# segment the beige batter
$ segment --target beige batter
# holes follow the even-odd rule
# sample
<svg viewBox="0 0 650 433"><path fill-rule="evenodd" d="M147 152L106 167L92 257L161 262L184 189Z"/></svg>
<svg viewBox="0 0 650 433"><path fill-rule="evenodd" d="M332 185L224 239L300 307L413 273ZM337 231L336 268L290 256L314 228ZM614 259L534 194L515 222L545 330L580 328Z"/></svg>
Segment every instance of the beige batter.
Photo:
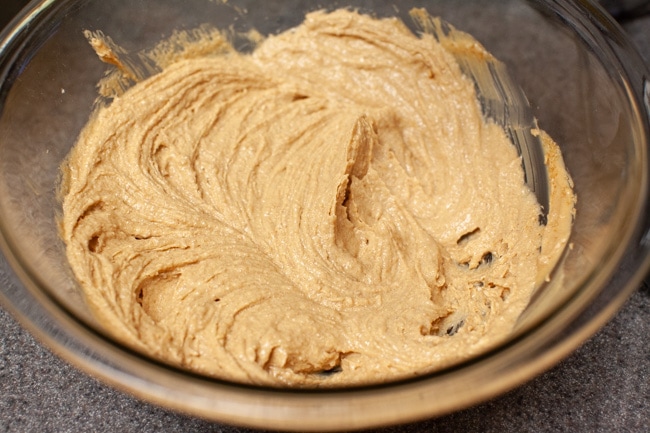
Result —
<svg viewBox="0 0 650 433"><path fill-rule="evenodd" d="M91 118L64 167L62 232L70 264L100 322L119 339L158 358L208 375L255 384L322 386L376 382L420 374L478 354L508 335L539 282L545 278L567 240L573 208L573 194L556 145L543 134L553 186L548 226L539 225L540 206L524 182L520 158L501 128L483 118L472 81L463 76L453 56L428 33L418 38L396 19L377 20L342 9L333 13L311 13L300 27L262 41L250 56L222 48L218 55L185 58L166 66L162 72L139 82Z"/></svg>

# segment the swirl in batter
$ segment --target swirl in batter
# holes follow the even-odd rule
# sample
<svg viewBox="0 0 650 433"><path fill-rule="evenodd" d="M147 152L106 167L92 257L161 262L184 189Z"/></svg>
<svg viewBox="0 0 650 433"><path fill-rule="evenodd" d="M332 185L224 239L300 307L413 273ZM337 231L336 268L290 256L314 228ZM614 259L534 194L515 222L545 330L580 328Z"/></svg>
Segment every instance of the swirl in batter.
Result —
<svg viewBox="0 0 650 433"><path fill-rule="evenodd" d="M98 320L120 340L161 359L209 375L242 382L286 386L329 386L377 382L420 374L477 354L508 335L551 260L542 247L549 230L559 231L555 219L570 220L570 215L549 214L549 224L539 225L540 206L525 184L520 158L501 127L484 118L472 81L463 75L453 56L431 35L416 36L396 19L376 19L347 10L311 13L300 27L263 40L250 55L226 49L215 55L181 59L132 87L92 117L64 166L62 233L71 266ZM554 189L572 203L570 183L554 143L545 137L546 150L555 154ZM566 242L568 231L551 235Z"/></svg>

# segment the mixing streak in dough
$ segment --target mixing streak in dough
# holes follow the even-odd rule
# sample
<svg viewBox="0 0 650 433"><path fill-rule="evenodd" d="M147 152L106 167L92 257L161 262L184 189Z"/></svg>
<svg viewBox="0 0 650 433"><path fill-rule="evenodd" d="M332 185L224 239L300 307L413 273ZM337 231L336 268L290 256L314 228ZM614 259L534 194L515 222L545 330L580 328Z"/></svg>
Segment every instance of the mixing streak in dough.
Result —
<svg viewBox="0 0 650 433"><path fill-rule="evenodd" d="M98 320L118 339L153 356L202 373L240 382L285 386L333 386L383 381L421 374L479 353L506 337L568 237L571 215L554 213L552 198L548 225L539 225L540 206L525 184L520 157L501 127L483 117L473 82L462 73L452 54L430 34L416 36L398 19L376 19L348 10L310 13L301 26L263 40L250 55L223 48L215 55L180 59L138 83L92 116L63 167L61 231L69 262ZM573 194L556 145L542 133L550 159L554 200L573 204Z"/></svg>

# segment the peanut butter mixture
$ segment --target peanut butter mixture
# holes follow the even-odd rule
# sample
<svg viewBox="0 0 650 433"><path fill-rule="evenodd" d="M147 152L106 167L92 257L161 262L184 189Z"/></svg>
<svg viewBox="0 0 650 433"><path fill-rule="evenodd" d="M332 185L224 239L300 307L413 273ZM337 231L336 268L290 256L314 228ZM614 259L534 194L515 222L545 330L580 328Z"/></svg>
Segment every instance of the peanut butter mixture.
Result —
<svg viewBox="0 0 650 433"><path fill-rule="evenodd" d="M262 40L250 55L230 49L171 62L160 72L137 83L92 116L63 168L61 229L69 262L98 320L118 339L154 357L201 373L239 382L280 386L334 386L378 382L421 374L476 355L507 337L538 284L546 277L569 235L574 196L556 145L541 131L551 169L552 198L547 224L540 225L540 205L525 183L521 160L502 128L484 117L472 81L462 73L452 54L432 34L415 35L398 19L376 19L346 10L310 13L301 26Z"/></svg>

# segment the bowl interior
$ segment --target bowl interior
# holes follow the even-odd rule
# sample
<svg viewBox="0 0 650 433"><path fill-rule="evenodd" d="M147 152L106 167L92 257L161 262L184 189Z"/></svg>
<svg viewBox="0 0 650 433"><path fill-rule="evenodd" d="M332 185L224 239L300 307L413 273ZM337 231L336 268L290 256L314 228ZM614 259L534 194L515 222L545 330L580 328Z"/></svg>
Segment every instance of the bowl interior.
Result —
<svg viewBox="0 0 650 433"><path fill-rule="evenodd" d="M0 79L0 229L11 251L37 287L86 324L101 331L86 306L65 259L64 246L58 235L57 216L60 209L57 194L60 166L90 115L97 96L96 85L109 67L100 62L82 34L84 30L100 30L132 53L151 48L175 30L195 28L206 23L217 28L256 29L263 34L277 33L300 23L307 11L351 7L379 16L398 16L415 29L408 13L412 7L422 7L475 37L506 66L527 97L534 117L560 146L578 198L574 228L566 255L554 274L536 296L519 325L522 331L538 323L581 290L600 290L596 284L609 276L614 270L640 212L640 197L645 194L646 152L642 122L625 77L620 74L613 54L599 38L585 33L579 14L540 2L502 1L401 1L394 4L372 0L320 2L293 0L263 2L198 0L188 1L158 0L77 1L43 2L42 11L34 14L14 38L3 62ZM251 49L243 42L240 50Z"/></svg>

